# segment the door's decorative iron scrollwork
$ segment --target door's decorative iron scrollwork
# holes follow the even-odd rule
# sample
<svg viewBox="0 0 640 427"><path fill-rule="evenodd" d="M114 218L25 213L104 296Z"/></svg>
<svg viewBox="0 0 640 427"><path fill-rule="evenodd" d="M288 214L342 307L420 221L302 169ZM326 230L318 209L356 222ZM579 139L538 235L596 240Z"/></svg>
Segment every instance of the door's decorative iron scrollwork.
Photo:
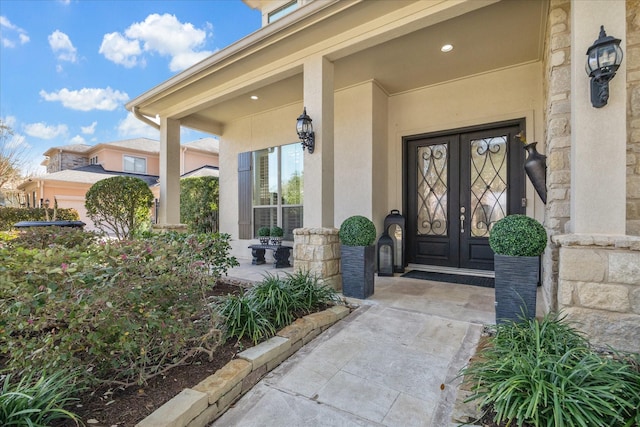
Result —
<svg viewBox="0 0 640 427"><path fill-rule="evenodd" d="M417 195L416 199L418 216L417 221L417 235L443 236L447 234L447 196L448 190L447 186L448 162L448 144L438 144L418 147L417 163Z"/></svg>
<svg viewBox="0 0 640 427"><path fill-rule="evenodd" d="M471 172L470 176L471 204L471 237L488 237L492 225L507 214L507 136L502 136L473 140L471 142Z"/></svg>

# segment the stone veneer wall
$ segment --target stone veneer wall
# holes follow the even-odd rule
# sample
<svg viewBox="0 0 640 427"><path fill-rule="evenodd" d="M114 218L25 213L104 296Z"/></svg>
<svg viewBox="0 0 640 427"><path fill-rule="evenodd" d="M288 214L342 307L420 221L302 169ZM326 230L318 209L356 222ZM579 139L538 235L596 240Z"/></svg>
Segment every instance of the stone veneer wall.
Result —
<svg viewBox="0 0 640 427"><path fill-rule="evenodd" d="M626 61L627 75L628 110L627 115L628 136L627 151L627 207L626 211L627 221L626 234L640 236L640 0L626 0L627 21L626 48L624 61Z"/></svg>
<svg viewBox="0 0 640 427"><path fill-rule="evenodd" d="M570 46L571 42L570 23L571 0L551 0L549 12L544 60L545 126L545 143L547 159L547 201L544 224L548 234L552 236L565 233L566 224L570 216L570 186L571 106L570 102L571 84ZM542 258L543 273L542 282L543 305L546 311L557 310L558 254L557 246L549 244Z"/></svg>
<svg viewBox="0 0 640 427"><path fill-rule="evenodd" d="M559 290L558 297L560 311L577 324L577 328L587 333L592 343L611 346L616 349L635 352L640 352L640 237L632 236L622 236L618 238L604 236L600 237L576 235L555 236L554 241L561 245L560 254Z"/></svg>
<svg viewBox="0 0 640 427"><path fill-rule="evenodd" d="M340 244L338 234L339 230L335 228L300 228L293 231L294 237L294 271L301 271L316 275L322 279L325 284L338 291L342 290L342 277L340 273Z"/></svg>
<svg viewBox="0 0 640 427"><path fill-rule="evenodd" d="M52 173L64 170L77 168L78 167L89 165L89 161L88 157L79 154L65 153L58 153L49 158L49 162L47 166L47 173Z"/></svg>

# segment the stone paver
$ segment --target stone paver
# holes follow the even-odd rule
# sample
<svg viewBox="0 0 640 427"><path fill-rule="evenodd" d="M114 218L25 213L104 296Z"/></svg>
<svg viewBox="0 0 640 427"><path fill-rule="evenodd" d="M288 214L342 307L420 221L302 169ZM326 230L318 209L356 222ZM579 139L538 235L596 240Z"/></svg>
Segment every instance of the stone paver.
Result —
<svg viewBox="0 0 640 427"><path fill-rule="evenodd" d="M353 313L324 332L271 372L214 423L212 427L291 426L450 426L460 380L456 375L475 349L483 324L495 322L494 289L410 279L376 277L375 294L367 301L357 301L361 306ZM291 330L290 335L297 336L299 332Z"/></svg>

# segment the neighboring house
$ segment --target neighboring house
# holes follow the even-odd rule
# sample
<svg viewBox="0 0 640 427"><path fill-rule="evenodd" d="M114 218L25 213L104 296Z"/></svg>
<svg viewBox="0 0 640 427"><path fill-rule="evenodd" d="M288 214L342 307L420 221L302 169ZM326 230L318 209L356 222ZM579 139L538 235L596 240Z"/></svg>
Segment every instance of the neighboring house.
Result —
<svg viewBox="0 0 640 427"><path fill-rule="evenodd" d="M406 258L411 265L475 273L492 267L492 253L487 245L487 227L505 214L524 213L543 221L552 238L542 260L544 309L564 311L596 340L640 352L640 122L640 1L523 0L397 1L318 1L244 0L247 5L262 10L264 27L129 102L126 107L141 120L161 130L161 187L166 193L159 203L160 223L172 224L179 221L177 184L181 166L173 159L180 146L180 128L184 126L217 135L220 140L220 229L233 237L233 255L247 257L258 227L272 222L282 226L290 240L295 227L317 238L297 241L328 243L333 229L354 213L372 218L381 233L384 216L399 208L407 219ZM609 86L609 103L600 109L591 106L590 79L585 72L586 52L598 37L603 24L608 35L621 39L624 61ZM515 135L522 130L547 158L547 204L542 203L523 171L524 150ZM339 283L335 258L321 245L314 251L295 251L295 266L311 269ZM296 120L305 107L315 129L315 152L302 151L295 129ZM147 118L159 116L159 126Z"/></svg>
<svg viewBox="0 0 640 427"><path fill-rule="evenodd" d="M99 144L94 146L77 144L51 148L43 154L47 157L43 164L48 169L45 175L28 179L18 186L24 193L27 206L40 207L48 200L51 207L56 200L59 208L72 208L77 210L81 220L87 223L87 229L95 229L94 225L88 217L84 206L86 193L92 185L103 179L121 175L137 177L144 180L150 187L156 199L160 199L160 189L157 185L160 172L159 141L143 138L133 139ZM181 175L188 176L197 173L217 176L218 162L218 141L213 138L205 138L181 145L177 158L180 166Z"/></svg>

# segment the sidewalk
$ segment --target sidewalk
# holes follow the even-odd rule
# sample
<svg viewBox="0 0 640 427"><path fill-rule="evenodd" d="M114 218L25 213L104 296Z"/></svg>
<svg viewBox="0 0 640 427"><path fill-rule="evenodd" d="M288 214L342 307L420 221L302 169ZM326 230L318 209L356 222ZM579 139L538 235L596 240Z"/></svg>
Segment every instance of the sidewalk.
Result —
<svg viewBox="0 0 640 427"><path fill-rule="evenodd" d="M353 301L362 304L357 310L322 334L265 377L211 426L282 426L431 426L438 427L456 425L451 419L460 379L455 377L474 351L485 323L494 323L494 289L471 286L441 283L395 277L376 277L375 294L367 301Z"/></svg>

